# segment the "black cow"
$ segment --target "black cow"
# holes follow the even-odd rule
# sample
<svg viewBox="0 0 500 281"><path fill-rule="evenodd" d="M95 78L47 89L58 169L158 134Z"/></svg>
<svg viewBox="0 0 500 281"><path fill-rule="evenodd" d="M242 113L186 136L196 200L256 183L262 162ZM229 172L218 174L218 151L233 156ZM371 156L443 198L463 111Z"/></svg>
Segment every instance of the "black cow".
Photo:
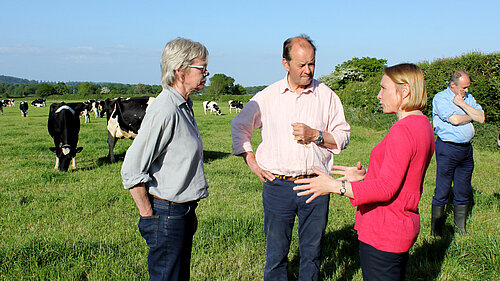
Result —
<svg viewBox="0 0 500 281"><path fill-rule="evenodd" d="M82 151L83 147L77 147L78 141L78 136L80 128L80 122L79 115L84 107L84 103L66 103L62 102L60 103L55 103L51 104L49 113L48 124L48 131L51 137L53 138L55 147L50 147L51 151L56 153L56 162L54 168L56 170L63 171L67 171L71 161L72 163L72 168L76 170L76 162L75 158L76 154Z"/></svg>
<svg viewBox="0 0 500 281"><path fill-rule="evenodd" d="M210 114L214 113L220 115L221 115L221 111L216 102L209 101L205 101L204 100L203 105L205 116L208 110L210 113Z"/></svg>
<svg viewBox="0 0 500 281"><path fill-rule="evenodd" d="M113 152L114 147L118 139L125 138L134 139L137 135L139 129L145 114L148 106L154 99L153 97L135 97L133 98L128 98L108 99L104 102L103 109L106 113L108 134L108 143L109 149L108 158L111 163L116 161Z"/></svg>
<svg viewBox="0 0 500 281"><path fill-rule="evenodd" d="M46 99L36 99L30 103L34 107L45 107L46 105Z"/></svg>
<svg viewBox="0 0 500 281"><path fill-rule="evenodd" d="M19 107L21 111L23 117L27 117L28 105L28 103L24 101L20 102L20 107Z"/></svg>
<svg viewBox="0 0 500 281"><path fill-rule="evenodd" d="M0 102L0 110L3 116L3 102Z"/></svg>
<svg viewBox="0 0 500 281"><path fill-rule="evenodd" d="M229 111L231 114L231 109L235 109L237 113L238 112L242 110L240 109L243 109L243 103L241 101L229 100L228 103L229 107Z"/></svg>

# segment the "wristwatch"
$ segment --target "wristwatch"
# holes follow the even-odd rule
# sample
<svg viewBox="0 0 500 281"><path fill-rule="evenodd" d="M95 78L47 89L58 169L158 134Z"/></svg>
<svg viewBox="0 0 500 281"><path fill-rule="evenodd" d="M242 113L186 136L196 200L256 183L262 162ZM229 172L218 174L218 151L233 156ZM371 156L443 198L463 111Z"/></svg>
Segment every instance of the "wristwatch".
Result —
<svg viewBox="0 0 500 281"><path fill-rule="evenodd" d="M316 140L315 139L315 144L317 144L318 145L323 143L324 142L323 135L321 130L317 130L319 131L319 134Z"/></svg>
<svg viewBox="0 0 500 281"><path fill-rule="evenodd" d="M340 190L340 196L344 196L344 195L346 191L346 186L345 188L346 181L344 180L340 183L342 184Z"/></svg>

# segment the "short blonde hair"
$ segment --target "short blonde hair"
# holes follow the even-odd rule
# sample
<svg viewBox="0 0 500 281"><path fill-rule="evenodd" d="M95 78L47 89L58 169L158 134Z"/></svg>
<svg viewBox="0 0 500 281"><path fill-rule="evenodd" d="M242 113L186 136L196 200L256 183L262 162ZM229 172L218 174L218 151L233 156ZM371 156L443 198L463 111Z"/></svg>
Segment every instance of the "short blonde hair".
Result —
<svg viewBox="0 0 500 281"><path fill-rule="evenodd" d="M426 107L427 99L427 95L426 91L425 86L424 76L422 71L417 65L408 63L400 64L385 68L384 73L397 85L397 89L399 92L404 84L409 84L409 91L408 102L400 107L406 111L417 110L421 110Z"/></svg>
<svg viewBox="0 0 500 281"><path fill-rule="evenodd" d="M160 63L161 67L161 81L162 89L172 85L176 79L175 72L180 67L186 68L197 58L203 60L207 60L209 55L207 48L203 44L184 38L177 38L167 43L162 54Z"/></svg>

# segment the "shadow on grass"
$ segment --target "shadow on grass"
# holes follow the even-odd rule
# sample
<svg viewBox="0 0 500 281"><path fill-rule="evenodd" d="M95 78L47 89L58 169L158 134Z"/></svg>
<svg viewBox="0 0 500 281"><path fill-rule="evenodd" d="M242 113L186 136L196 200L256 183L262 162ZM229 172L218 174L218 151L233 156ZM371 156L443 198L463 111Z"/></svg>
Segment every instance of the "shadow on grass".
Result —
<svg viewBox="0 0 500 281"><path fill-rule="evenodd" d="M215 151L208 151L204 150L204 163L208 163L215 160L222 159L228 157L232 155L231 153Z"/></svg>
<svg viewBox="0 0 500 281"><path fill-rule="evenodd" d="M447 250L450 246L454 234L453 227L448 225L443 228L444 236L435 238L425 242L414 250L409 259L407 267L407 280L436 280L440 274L442 266Z"/></svg>
<svg viewBox="0 0 500 281"><path fill-rule="evenodd" d="M322 269L320 272L320 280L326 279L332 276L338 276L337 280L351 280L360 267L359 256L359 244L356 233L352 224L344 226L341 230L330 232L325 234L322 251L323 255ZM289 280L298 280L300 261L300 255L298 250L289 264Z"/></svg>
<svg viewBox="0 0 500 281"><path fill-rule="evenodd" d="M344 226L341 230L326 233L323 245L323 256L322 269L320 273L320 280L331 278L335 276L335 280L353 280L354 276L360 268L359 251L359 242L353 224ZM454 235L454 228L450 225L445 225L442 231L446 234L442 237L437 237L429 242L427 241L414 250L409 259L407 267L407 280L436 280L440 273L446 252L450 245ZM300 263L300 255L298 250L289 264L288 280L298 280Z"/></svg>
<svg viewBox="0 0 500 281"><path fill-rule="evenodd" d="M204 163L208 163L213 161L216 160L225 158L231 156L231 153L222 152L216 151L206 151L205 149L204 154ZM108 164L113 164L109 161L108 156L104 156L106 157L99 157L95 166L94 165L87 167L79 168L77 169L84 170L93 170ZM126 152L115 154L114 153L115 159L115 163L119 162L123 162Z"/></svg>

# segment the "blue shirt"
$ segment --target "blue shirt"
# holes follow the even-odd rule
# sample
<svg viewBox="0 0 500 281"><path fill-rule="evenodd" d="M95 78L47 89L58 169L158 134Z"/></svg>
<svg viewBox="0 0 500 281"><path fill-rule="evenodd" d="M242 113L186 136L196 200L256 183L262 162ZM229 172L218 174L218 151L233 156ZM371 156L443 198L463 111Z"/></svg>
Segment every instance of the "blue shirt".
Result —
<svg viewBox="0 0 500 281"><path fill-rule="evenodd" d="M432 117L433 115L433 124L434 132L441 140L456 143L469 143L474 136L474 129L472 121L466 124L460 125L454 125L449 122L449 117L453 115L467 115L467 113L461 108L453 103L454 96L456 95L448 88L438 93L434 96L432 104L433 108ZM483 111L480 105L478 104L470 93L466 93L464 97L464 101L473 108Z"/></svg>
<svg viewBox="0 0 500 281"><path fill-rule="evenodd" d="M193 113L191 99L185 100L172 86L162 91L147 109L144 118L137 136L127 151L121 170L124 187L128 189L140 183L144 183L150 194L173 202L180 203L197 200L208 196L208 185L205 177L203 163L203 145Z"/></svg>

